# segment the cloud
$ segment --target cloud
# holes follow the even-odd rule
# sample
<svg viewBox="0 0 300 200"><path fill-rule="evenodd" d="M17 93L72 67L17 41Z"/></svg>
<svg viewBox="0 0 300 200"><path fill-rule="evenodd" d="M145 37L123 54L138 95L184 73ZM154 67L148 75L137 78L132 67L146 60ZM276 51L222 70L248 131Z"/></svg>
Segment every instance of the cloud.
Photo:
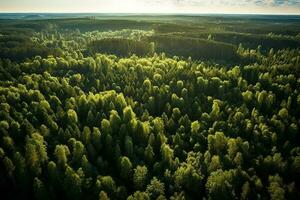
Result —
<svg viewBox="0 0 300 200"><path fill-rule="evenodd" d="M184 6L242 6L276 6L296 6L300 7L300 0L164 0L165 3ZM148 3L153 4L159 4L163 2L161 0L160 0L148 0Z"/></svg>

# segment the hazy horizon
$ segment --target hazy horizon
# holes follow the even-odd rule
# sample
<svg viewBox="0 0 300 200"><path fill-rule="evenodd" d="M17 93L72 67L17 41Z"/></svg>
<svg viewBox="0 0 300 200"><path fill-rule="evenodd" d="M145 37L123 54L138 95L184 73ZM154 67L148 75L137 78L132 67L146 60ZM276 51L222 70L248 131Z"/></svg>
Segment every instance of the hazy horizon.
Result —
<svg viewBox="0 0 300 200"><path fill-rule="evenodd" d="M88 0L84 1L76 0L54 0L50 1L42 0L25 0L21 1L13 0L2 0L0 3L0 13L104 13L124 13L128 14L132 13L137 14L211 14L250 14L295 15L300 15L300 0L242 0L238 1L230 0L166 0L162 1L156 0L125 0L121 1L113 0Z"/></svg>
<svg viewBox="0 0 300 200"><path fill-rule="evenodd" d="M144 15L179 15L190 16L213 15L264 15L269 16L267 15L274 16L278 15L289 16L300 16L300 13L229 13L223 12L225 13L219 12L215 12L207 13L203 12L195 13L187 13L173 12L175 13L169 12L171 13L165 12L160 12L162 13L154 12L128 12L40 12L36 11L28 12L19 11L13 12L0 11L0 14L84 14L109 15L113 15L111 16L118 15Z"/></svg>

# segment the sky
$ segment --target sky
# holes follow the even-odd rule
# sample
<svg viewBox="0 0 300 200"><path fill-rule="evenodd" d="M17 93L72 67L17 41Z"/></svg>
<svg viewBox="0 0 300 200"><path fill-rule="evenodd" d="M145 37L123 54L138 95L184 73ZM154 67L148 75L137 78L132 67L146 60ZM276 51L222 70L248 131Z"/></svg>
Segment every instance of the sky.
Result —
<svg viewBox="0 0 300 200"><path fill-rule="evenodd" d="M37 12L41 13L45 12L76 13L140 13L213 13L244 14L296 14L300 15L300 0L0 0L0 12Z"/></svg>

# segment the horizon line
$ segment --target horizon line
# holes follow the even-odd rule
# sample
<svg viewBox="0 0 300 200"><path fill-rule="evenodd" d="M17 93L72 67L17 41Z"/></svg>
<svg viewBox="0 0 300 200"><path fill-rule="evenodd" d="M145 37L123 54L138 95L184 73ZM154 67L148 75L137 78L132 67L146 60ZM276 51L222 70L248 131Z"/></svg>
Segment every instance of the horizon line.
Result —
<svg viewBox="0 0 300 200"><path fill-rule="evenodd" d="M273 15L294 16L300 16L300 13L267 13L269 12L263 13L239 13L219 12L171 12L54 12L50 11L46 12L30 11L31 12L25 11L13 11L15 12L7 11L0 11L0 14L110 14L139 15L160 15L158 14L167 15L220 15L268 15L272 16Z"/></svg>

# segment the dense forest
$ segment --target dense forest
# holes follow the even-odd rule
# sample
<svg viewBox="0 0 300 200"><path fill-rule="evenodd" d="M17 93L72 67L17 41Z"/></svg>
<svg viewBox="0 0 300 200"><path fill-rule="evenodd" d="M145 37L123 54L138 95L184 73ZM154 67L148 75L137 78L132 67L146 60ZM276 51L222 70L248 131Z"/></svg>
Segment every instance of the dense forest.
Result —
<svg viewBox="0 0 300 200"><path fill-rule="evenodd" d="M300 199L300 19L289 20L284 17L254 18L171 16L135 17L105 19L96 17L53 19L0 19L0 192L4 199L125 199L132 200L169 199L173 200L194 199Z"/></svg>

